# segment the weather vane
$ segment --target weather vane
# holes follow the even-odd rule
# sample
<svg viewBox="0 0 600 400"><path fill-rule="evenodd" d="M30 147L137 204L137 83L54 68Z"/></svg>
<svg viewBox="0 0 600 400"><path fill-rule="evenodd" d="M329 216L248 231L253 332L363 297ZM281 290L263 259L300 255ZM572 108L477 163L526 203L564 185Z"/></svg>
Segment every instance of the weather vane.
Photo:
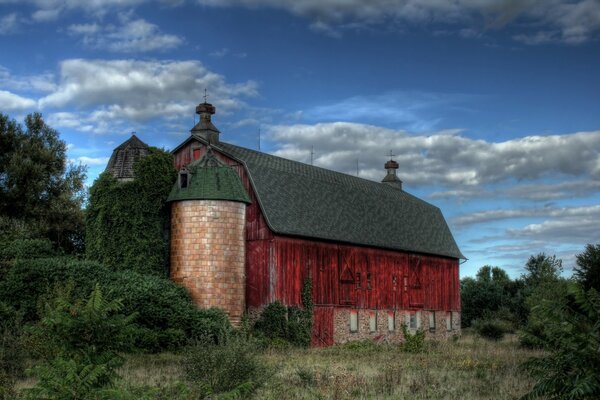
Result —
<svg viewBox="0 0 600 400"><path fill-rule="evenodd" d="M207 90L205 87L204 92L204 102L207 103L208 93L207 95Z"/></svg>
<svg viewBox="0 0 600 400"><path fill-rule="evenodd" d="M393 160L393 157L397 155L395 153L394 155L391 149L389 152L390 160Z"/></svg>

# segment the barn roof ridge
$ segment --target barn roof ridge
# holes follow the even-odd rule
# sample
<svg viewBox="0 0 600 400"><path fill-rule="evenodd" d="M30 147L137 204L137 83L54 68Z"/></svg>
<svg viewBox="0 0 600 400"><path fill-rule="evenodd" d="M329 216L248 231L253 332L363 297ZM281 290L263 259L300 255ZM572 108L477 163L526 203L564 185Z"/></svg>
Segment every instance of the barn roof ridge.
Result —
<svg viewBox="0 0 600 400"><path fill-rule="evenodd" d="M311 165L223 142L212 145L214 149L242 162L247 170L259 203L270 227L275 233L343 242L389 249L415 252L464 259L439 208L413 195L385 184ZM192 136L206 145L204 138Z"/></svg>

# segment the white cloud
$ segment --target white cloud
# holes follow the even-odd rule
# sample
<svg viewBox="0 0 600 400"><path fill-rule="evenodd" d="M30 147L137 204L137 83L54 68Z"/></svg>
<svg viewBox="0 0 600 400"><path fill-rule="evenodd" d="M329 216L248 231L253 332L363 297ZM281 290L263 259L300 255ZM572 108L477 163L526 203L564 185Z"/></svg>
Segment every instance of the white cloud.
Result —
<svg viewBox="0 0 600 400"><path fill-rule="evenodd" d="M193 115L194 108L201 98L201 93L207 88L213 103L222 115L246 106L242 98L257 96L257 84L251 81L230 84L223 76L206 69L199 61L150 61L128 60L95 60L73 59L64 61L60 64L60 78L54 91L39 100L40 107L51 110L71 107L71 112L58 112L52 114L55 126L76 127L80 130L98 133L113 132L131 128L127 121L140 122L155 118L172 119Z"/></svg>
<svg viewBox="0 0 600 400"><path fill-rule="evenodd" d="M60 8L54 8L52 9L40 9L35 11L31 16L34 21L39 22L53 21L57 19L59 17L61 10Z"/></svg>
<svg viewBox="0 0 600 400"><path fill-rule="evenodd" d="M183 39L175 35L162 33L157 25L150 23L143 19L139 19L129 20L129 16L121 15L120 20L120 25L111 25L101 26L96 23L80 24L72 24L68 29L70 34L82 37L82 40L85 46L96 49L105 49L113 52L130 53L154 51L164 51L175 48L183 43Z"/></svg>
<svg viewBox="0 0 600 400"><path fill-rule="evenodd" d="M0 86L6 89L10 89L20 91L32 91L47 92L55 90L56 86L54 82L54 75L48 72L36 75L15 76L6 68L0 65Z"/></svg>
<svg viewBox="0 0 600 400"><path fill-rule="evenodd" d="M106 166L109 160L109 157L95 157L81 156L75 159L71 159L70 161L77 164L81 164L89 166Z"/></svg>
<svg viewBox="0 0 600 400"><path fill-rule="evenodd" d="M357 158L363 166L360 176L375 180L382 180L384 172L382 166L386 159L385 154L393 150L400 165L399 176L410 185L423 186L441 184L456 190L515 179L529 181L545 177L570 176L600 178L596 171L600 156L600 131L584 132L562 135L530 136L497 143L471 139L461 135L456 131L441 131L426 135L409 134L405 131L389 129L371 125L341 122L305 125L270 126L267 132L277 149L275 153L280 156L306 162L312 145L316 153L315 163L323 167L355 174Z"/></svg>
<svg viewBox="0 0 600 400"><path fill-rule="evenodd" d="M0 17L0 35L10 34L16 32L18 25L18 17L16 13L11 13L4 16Z"/></svg>
<svg viewBox="0 0 600 400"><path fill-rule="evenodd" d="M0 90L0 110L5 111L31 110L33 110L36 106L36 101L4 90Z"/></svg>

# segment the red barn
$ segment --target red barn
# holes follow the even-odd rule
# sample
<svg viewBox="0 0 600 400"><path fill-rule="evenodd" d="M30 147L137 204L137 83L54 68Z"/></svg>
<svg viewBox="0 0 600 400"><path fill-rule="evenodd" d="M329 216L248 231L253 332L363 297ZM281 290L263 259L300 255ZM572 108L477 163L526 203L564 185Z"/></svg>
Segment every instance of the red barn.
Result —
<svg viewBox="0 0 600 400"><path fill-rule="evenodd" d="M364 338L402 340L400 325L404 323L414 330L421 329L431 336L446 336L460 333L459 259L464 259L440 210L436 207L405 192L395 174L399 164L393 161L386 163L387 176L379 183L313 166L222 142L218 130L210 120L216 108L204 102L197 107L200 120L186 140L173 150L176 168L181 171L177 185L185 190L194 179L200 168L234 169L249 198L216 194L230 177L216 174L211 188L204 187L196 199L241 205L242 212L219 208L217 203L210 203L200 211L182 211L172 218L175 225L184 221L217 221L224 224L202 230L203 239L194 241L182 237L193 228L181 228L172 239L172 277L208 299L204 304L223 306L236 324L240 313L228 307L242 307L251 313L276 300L288 305L301 306L301 288L307 279L312 281L314 309L312 344L320 346ZM221 264L230 269L220 275L221 267L202 261L203 256L187 256L199 248L207 251L206 258L217 252L228 255ZM238 232L227 224L236 222L226 217L242 215L242 230ZM196 263L185 272L177 264L184 256ZM221 233L226 242L209 249L210 242ZM218 282L206 277L217 273ZM214 215L207 220L201 213ZM230 267L238 261L240 267ZM219 299L229 296L224 303Z"/></svg>

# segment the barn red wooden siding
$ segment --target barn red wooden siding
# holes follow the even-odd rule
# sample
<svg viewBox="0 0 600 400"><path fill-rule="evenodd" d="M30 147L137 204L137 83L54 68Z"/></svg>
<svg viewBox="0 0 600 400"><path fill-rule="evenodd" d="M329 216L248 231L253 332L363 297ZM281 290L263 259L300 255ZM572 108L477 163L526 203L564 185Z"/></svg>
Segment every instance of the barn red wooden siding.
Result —
<svg viewBox="0 0 600 400"><path fill-rule="evenodd" d="M451 311L460 311L459 278L459 264L457 259L416 254L276 235L271 232L262 213L246 171L240 163L217 152L217 157L237 170L252 202L247 208L246 233L246 306L259 307L278 299L287 305L301 305L301 288L306 279L311 278L313 285L313 301L315 305L313 337L313 345L318 346L333 344L333 309L340 307L405 310L412 309ZM205 154L205 149L197 141L191 141L175 153L175 165L177 170Z"/></svg>

